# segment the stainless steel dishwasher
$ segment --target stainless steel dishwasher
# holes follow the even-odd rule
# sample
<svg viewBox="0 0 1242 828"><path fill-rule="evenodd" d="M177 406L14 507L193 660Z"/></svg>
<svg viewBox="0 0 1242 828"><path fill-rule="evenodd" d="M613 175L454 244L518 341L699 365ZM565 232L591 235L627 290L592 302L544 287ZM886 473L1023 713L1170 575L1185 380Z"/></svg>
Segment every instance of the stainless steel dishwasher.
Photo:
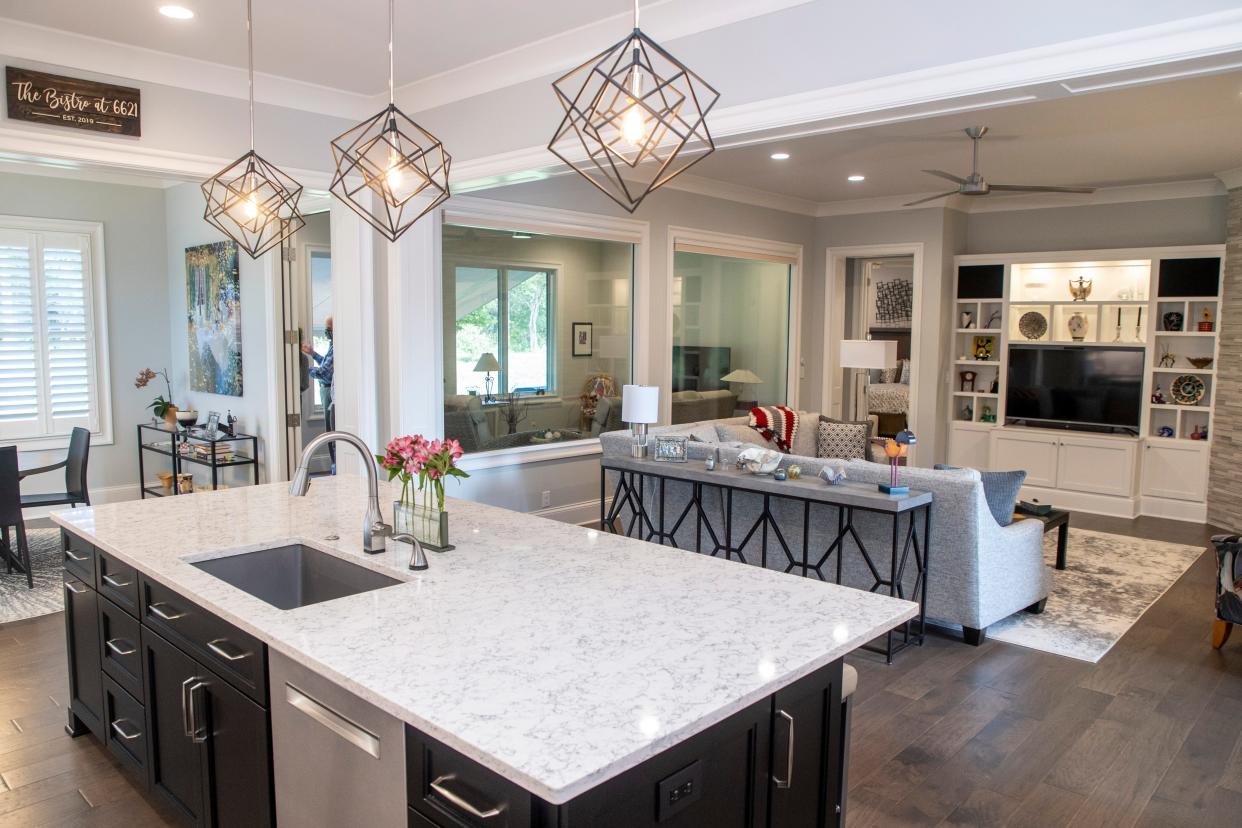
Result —
<svg viewBox="0 0 1242 828"><path fill-rule="evenodd" d="M399 828L408 825L404 726L400 721L273 650L269 657L276 807L279 826L358 826Z"/></svg>

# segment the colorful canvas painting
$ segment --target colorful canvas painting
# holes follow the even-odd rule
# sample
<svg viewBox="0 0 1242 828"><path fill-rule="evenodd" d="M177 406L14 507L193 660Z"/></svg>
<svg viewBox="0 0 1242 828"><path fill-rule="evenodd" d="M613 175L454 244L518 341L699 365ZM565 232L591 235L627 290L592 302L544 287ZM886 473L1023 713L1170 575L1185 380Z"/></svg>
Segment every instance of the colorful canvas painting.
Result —
<svg viewBox="0 0 1242 828"><path fill-rule="evenodd" d="M191 390L231 396L242 396L242 350L240 288L237 243L226 241L186 248L188 343Z"/></svg>

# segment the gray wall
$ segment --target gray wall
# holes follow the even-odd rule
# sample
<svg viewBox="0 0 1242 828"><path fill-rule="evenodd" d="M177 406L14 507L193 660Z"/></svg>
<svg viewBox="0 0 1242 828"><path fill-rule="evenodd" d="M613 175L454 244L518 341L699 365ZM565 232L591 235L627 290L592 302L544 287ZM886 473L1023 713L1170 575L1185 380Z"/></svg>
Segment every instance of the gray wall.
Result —
<svg viewBox="0 0 1242 828"><path fill-rule="evenodd" d="M158 370L169 365L167 280L165 276L164 193L158 188L99 183L47 177L0 173L0 214L8 215L103 222L109 338L109 361L112 408L113 445L93 445L89 467L89 486L98 501L136 496L138 478L136 424L151 417L144 409L159 389L136 390L132 379L143 366ZM55 473L28 479L23 485L24 492L63 490L64 476ZM63 459L64 451L35 453L49 463Z"/></svg>
<svg viewBox="0 0 1242 828"><path fill-rule="evenodd" d="M1242 189L1232 189L1228 195L1228 231L1225 273L1220 312L1219 353L1217 364L1215 403L1208 496L1208 522L1226 532L1235 533L1242 531L1242 443Z"/></svg>

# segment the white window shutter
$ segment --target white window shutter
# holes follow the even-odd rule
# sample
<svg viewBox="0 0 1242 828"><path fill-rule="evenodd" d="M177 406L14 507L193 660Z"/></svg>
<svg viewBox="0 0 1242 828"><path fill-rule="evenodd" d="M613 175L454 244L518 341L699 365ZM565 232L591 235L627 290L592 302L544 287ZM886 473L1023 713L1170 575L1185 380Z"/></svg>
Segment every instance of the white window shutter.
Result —
<svg viewBox="0 0 1242 828"><path fill-rule="evenodd" d="M34 234L18 231L0 230L0 438L13 439L39 435L42 431L39 384L41 361L36 314Z"/></svg>
<svg viewBox="0 0 1242 828"><path fill-rule="evenodd" d="M68 434L74 426L91 427L94 394L91 334L88 315L90 305L89 250L87 239L79 235L46 234L42 240L43 310L47 359L47 409L52 434Z"/></svg>

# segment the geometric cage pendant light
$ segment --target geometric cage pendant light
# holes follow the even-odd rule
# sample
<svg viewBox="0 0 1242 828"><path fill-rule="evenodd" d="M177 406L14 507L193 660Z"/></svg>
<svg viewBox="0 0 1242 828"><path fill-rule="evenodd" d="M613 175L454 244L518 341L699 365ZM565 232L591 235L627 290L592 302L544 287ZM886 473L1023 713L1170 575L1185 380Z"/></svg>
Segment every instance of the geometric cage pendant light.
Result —
<svg viewBox="0 0 1242 828"><path fill-rule="evenodd" d="M303 189L300 184L257 154L254 149L254 81L253 30L251 0L246 1L249 72L250 151L200 185L207 203L203 218L233 240L253 258L257 258L303 227L305 222L297 207Z"/></svg>
<svg viewBox="0 0 1242 828"><path fill-rule="evenodd" d="M389 240L394 242L419 219L450 198L449 177L451 159L440 140L404 114L395 105L394 74L394 2L389 0L389 81L390 103L385 109L331 141L336 170L329 190Z"/></svg>
<svg viewBox="0 0 1242 828"><path fill-rule="evenodd" d="M551 152L628 211L633 212L652 193L716 149L705 119L719 98L718 92L639 29L639 6L634 0L634 29L626 38L558 79L552 85L565 114L548 147Z"/></svg>

